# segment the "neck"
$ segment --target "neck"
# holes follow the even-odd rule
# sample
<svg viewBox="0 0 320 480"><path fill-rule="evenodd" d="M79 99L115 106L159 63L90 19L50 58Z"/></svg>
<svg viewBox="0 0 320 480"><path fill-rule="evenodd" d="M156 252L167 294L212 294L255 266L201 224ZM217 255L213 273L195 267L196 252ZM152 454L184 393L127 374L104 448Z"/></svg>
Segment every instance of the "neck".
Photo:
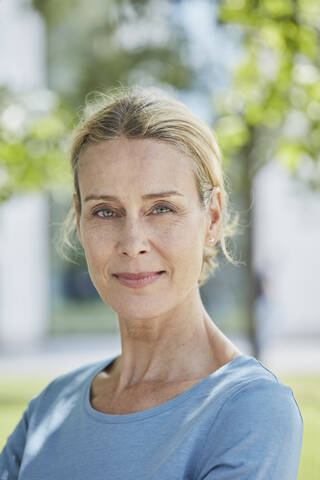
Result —
<svg viewBox="0 0 320 480"><path fill-rule="evenodd" d="M193 380L203 378L222 365L221 360L226 354L226 347L231 350L232 345L214 324L204 307L201 299L198 287L194 292L172 311L168 312L164 315L148 319L131 319L119 318L122 348L122 354L117 362L115 374L119 391L148 382L166 383Z"/></svg>

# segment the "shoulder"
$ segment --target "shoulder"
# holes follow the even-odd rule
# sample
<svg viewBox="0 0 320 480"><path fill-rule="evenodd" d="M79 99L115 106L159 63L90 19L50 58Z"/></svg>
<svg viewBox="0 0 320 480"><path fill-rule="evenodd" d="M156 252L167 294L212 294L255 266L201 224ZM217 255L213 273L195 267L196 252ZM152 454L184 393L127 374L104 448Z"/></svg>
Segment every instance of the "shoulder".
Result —
<svg viewBox="0 0 320 480"><path fill-rule="evenodd" d="M280 381L276 375L261 362L253 357L244 355L233 362L219 372L220 379L212 378L212 387L209 394L212 398L211 407L213 415L211 423L211 435L225 434L226 428L233 437L238 436L239 440L253 430L256 436L265 436L268 431L272 437L274 428L283 429L283 432L300 431L303 427L303 419L298 405L291 388Z"/></svg>
<svg viewBox="0 0 320 480"><path fill-rule="evenodd" d="M288 415L299 416L302 422L302 416L292 390L290 386L284 384L280 380L269 368L260 361L251 356L243 356L240 363L236 364L234 369L230 369L226 378L226 388L223 402L220 409L220 415L232 409L234 413L239 412L239 414L244 413L247 418L256 413L263 417L265 422L270 414L274 419L276 414L285 413Z"/></svg>
<svg viewBox="0 0 320 480"><path fill-rule="evenodd" d="M224 392L223 399L207 433L203 448L203 453L198 465L203 473L210 471L213 467L219 479L218 473L234 472L239 478L249 480L256 478L261 474L261 479L273 478L294 479L297 471L302 444L303 432L303 421L301 413L291 388L280 381L274 373L253 357L249 357L250 361L244 362L241 368L233 372L228 371L229 377L228 387Z"/></svg>
<svg viewBox="0 0 320 480"><path fill-rule="evenodd" d="M63 398L74 399L91 380L95 375L97 373L112 361L112 358L86 364L70 371L60 375L55 378L36 396L31 399L28 409L30 413L36 413L36 411L42 411L47 410L50 405L59 401Z"/></svg>
<svg viewBox="0 0 320 480"><path fill-rule="evenodd" d="M67 407L79 400L79 394L88 383L93 375L113 360L112 359L103 361L91 363L78 368L57 377L53 380L39 393L30 400L19 422L9 437L3 450L0 454L0 477L3 470L4 475L10 471L13 476L9 474L10 478L17 478L18 473L27 442L35 442L38 446L40 436L49 428L51 420L56 425L57 421L66 410Z"/></svg>
<svg viewBox="0 0 320 480"><path fill-rule="evenodd" d="M263 430L266 425L277 424L278 426L287 424L291 422L298 423L303 422L301 413L291 388L279 381L266 378L256 378L238 386L229 397L225 400L219 413L221 418L228 415L232 412L233 418L239 417L244 418L247 424L252 424L257 430L260 426Z"/></svg>

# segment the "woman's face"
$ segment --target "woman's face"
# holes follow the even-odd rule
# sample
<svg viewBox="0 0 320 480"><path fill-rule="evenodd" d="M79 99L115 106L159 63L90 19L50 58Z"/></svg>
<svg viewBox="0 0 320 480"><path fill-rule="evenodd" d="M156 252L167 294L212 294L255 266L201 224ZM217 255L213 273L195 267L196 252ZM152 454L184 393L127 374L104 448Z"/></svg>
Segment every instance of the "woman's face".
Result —
<svg viewBox="0 0 320 480"><path fill-rule="evenodd" d="M212 214L203 212L200 207L195 177L190 159L177 149L165 143L147 139L129 140L122 138L89 146L81 156L79 163L79 179L82 207L80 215L76 194L74 197L79 237L84 249L91 278L102 299L114 309L120 317L130 318L157 317L184 302L187 296L195 294L202 265L203 248L210 234L216 233L207 229L212 222ZM126 272L137 274L143 272L164 272L156 276L156 281L138 287L126 284L117 275Z"/></svg>

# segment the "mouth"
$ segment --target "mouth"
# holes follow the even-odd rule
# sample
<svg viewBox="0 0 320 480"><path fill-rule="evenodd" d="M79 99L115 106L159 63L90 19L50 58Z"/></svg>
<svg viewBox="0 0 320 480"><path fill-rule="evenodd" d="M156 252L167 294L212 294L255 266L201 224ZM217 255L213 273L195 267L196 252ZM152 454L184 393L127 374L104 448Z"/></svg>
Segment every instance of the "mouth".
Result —
<svg viewBox="0 0 320 480"><path fill-rule="evenodd" d="M145 272L138 274L132 274L127 272L123 274L114 274L113 276L118 280L121 285L135 289L140 288L153 283L160 279L165 273L165 271L160 271L156 272Z"/></svg>
<svg viewBox="0 0 320 480"><path fill-rule="evenodd" d="M132 280L138 280L146 278L151 276L164 274L166 272L162 270L163 271L146 272L136 273L133 273L126 272L122 273L114 274L112 275L118 278L122 278Z"/></svg>

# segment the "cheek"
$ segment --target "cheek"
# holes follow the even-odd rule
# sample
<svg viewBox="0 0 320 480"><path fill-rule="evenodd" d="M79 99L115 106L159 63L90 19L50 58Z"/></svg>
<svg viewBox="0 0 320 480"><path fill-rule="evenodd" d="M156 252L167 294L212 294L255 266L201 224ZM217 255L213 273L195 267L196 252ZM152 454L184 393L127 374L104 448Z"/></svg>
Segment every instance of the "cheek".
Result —
<svg viewBox="0 0 320 480"><path fill-rule="evenodd" d="M176 228L168 229L164 238L164 247L163 254L168 256L172 262L173 266L179 268L179 271L182 276L194 276L201 272L203 256L203 249L202 238L200 232L202 231L199 222L191 221L186 223L180 228Z"/></svg>
<svg viewBox="0 0 320 480"><path fill-rule="evenodd" d="M180 257L185 264L187 270L198 270L202 265L203 251L202 246L199 240L199 234L195 232L196 233L190 233L188 237L184 239L181 243L181 250Z"/></svg>
<svg viewBox="0 0 320 480"><path fill-rule="evenodd" d="M93 266L97 266L102 265L103 260L108 254L112 244L112 240L110 235L107 231L102 229L88 228L82 236L83 240L83 246L87 260L87 263Z"/></svg>

